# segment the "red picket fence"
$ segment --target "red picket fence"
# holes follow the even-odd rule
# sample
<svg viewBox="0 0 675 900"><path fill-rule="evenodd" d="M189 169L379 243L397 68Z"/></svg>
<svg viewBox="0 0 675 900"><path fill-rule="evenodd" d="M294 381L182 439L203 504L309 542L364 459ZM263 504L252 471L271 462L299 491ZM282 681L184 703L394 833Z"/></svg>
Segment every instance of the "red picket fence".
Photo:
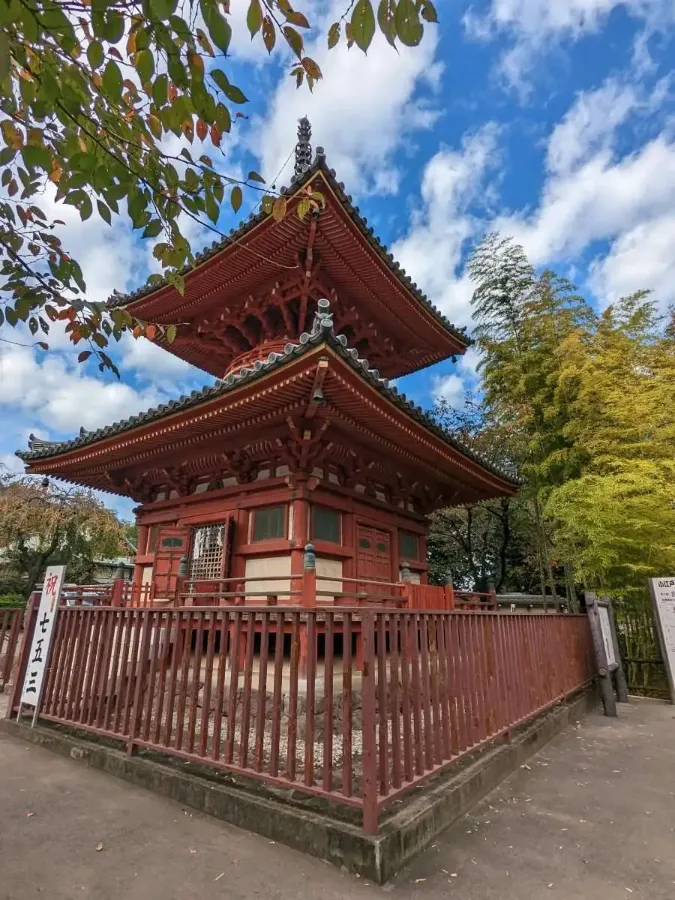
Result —
<svg viewBox="0 0 675 900"><path fill-rule="evenodd" d="M10 682L17 658L20 641L21 631L25 610L21 608L6 608L0 610L0 694L4 691L6 685Z"/></svg>
<svg viewBox="0 0 675 900"><path fill-rule="evenodd" d="M433 613L375 609L301 610L296 607L147 609L78 606L59 610L40 717L124 741L130 753L139 747L161 751L361 809L366 831L377 832L379 812L388 802L427 777L581 688L593 675L591 638L586 617L457 611ZM299 663L303 650L307 660L306 678L302 677Z"/></svg>

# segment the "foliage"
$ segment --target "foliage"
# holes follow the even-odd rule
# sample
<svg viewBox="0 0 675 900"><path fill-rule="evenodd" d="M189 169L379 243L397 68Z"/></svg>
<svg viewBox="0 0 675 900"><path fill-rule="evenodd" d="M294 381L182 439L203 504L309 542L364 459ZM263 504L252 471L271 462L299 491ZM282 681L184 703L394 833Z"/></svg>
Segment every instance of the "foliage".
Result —
<svg viewBox="0 0 675 900"><path fill-rule="evenodd" d="M428 543L429 578L434 583L442 583L447 575L451 575L454 585L459 588L486 591L492 582L498 591L521 591L527 593L538 592L536 559L532 555L530 548L533 542L532 526L523 497L516 497L483 502L475 505L442 509L432 515ZM513 456L509 430L490 418L488 405L470 392L462 408L455 409L442 399L438 400L433 412L437 422L460 439L465 444L503 468L513 468L516 461Z"/></svg>
<svg viewBox="0 0 675 900"><path fill-rule="evenodd" d="M662 331L662 322L644 291L618 301L601 316L594 331L570 334L559 349L561 372L559 390L572 397L569 420L564 431L583 461L579 473L551 491L546 510L555 524L555 546L574 562L577 579L625 598L644 596L645 578L675 571L675 419L672 400L675 395L675 340Z"/></svg>
<svg viewBox="0 0 675 900"><path fill-rule="evenodd" d="M109 557L122 553L123 527L113 512L105 507L90 491L75 489L65 490L52 484L45 484L29 478L17 478L5 472L0 472L0 546L3 550L3 569L21 583L21 592L28 595L48 564L68 564L68 581L89 579L93 560L98 556Z"/></svg>
<svg viewBox="0 0 675 900"><path fill-rule="evenodd" d="M27 598L20 593L12 593L8 594L0 594L0 609L5 608L22 608L26 606Z"/></svg>
<svg viewBox="0 0 675 900"><path fill-rule="evenodd" d="M556 350L566 338L577 330L590 327L594 320L593 312L571 283L550 271L537 274L527 259L522 247L496 234L489 234L473 252L468 263L469 275L477 285L473 298L477 343L482 355L481 369L487 414L507 434L511 450L526 481L522 494L534 527L536 552L539 558L541 592L547 581L552 594L557 593L554 561L551 557L551 531L542 509L550 490L578 472L580 463L578 446L571 441L566 431L570 399L560 387L560 362Z"/></svg>
<svg viewBox="0 0 675 900"><path fill-rule="evenodd" d="M265 189L263 177L252 171L243 182L222 172L223 140L240 117L248 98L228 76L227 53L233 36L227 0L0 0L0 148L0 183L6 195L0 203L0 268L5 279L0 290L0 325L24 322L43 348L52 323L62 321L73 344L88 347L79 353L80 362L94 354L101 368L116 369L105 349L125 331L172 343L179 323L160 326L135 319L123 308L111 309L87 299L81 268L54 232L59 222L44 211L49 197L76 208L83 222L96 214L110 225L114 216L126 214L145 239L160 238L152 251L165 270L165 279L183 293L185 268L195 262L183 223L191 219L215 232L227 185L231 207L237 212L242 204L242 186L262 191L262 207L279 219L286 214L286 200ZM328 30L329 49L342 40L366 52L378 29L395 49L398 44L414 46L421 42L425 23L437 21L432 0L381 0L376 15L370 0L357 0ZM298 86L306 82L311 89L322 76L318 64L306 55L303 35L310 27L307 17L287 0L249 0L246 22L251 39L260 39L270 54L279 39L292 53L290 73ZM211 144L211 152L170 151L172 136L189 143ZM311 193L297 210L303 216L324 201Z"/></svg>

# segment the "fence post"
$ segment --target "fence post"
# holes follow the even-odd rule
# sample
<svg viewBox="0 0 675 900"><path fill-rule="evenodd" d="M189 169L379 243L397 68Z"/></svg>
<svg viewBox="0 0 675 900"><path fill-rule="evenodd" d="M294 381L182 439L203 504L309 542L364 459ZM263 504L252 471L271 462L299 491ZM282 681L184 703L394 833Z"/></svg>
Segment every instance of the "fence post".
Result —
<svg viewBox="0 0 675 900"><path fill-rule="evenodd" d="M607 717L617 717L616 700L613 689L597 608L595 594L591 592L584 592L588 618L592 636L597 673L599 677L599 682L604 713Z"/></svg>
<svg viewBox="0 0 675 900"><path fill-rule="evenodd" d="M455 610L455 601L454 588L452 579L452 575L449 572L445 577L444 581L445 581L444 589L446 601L446 610Z"/></svg>
<svg viewBox="0 0 675 900"><path fill-rule="evenodd" d="M19 706L19 701L21 696L32 643L33 634L37 621L40 593L32 592L29 599L24 620L24 632L17 670L16 682L13 684L6 713L6 718L11 718L14 709Z"/></svg>
<svg viewBox="0 0 675 900"><path fill-rule="evenodd" d="M376 696L374 630L374 611L363 611L362 617L363 666L362 677L363 754L363 829L368 834L375 834L378 830L378 787L376 729Z"/></svg>
<svg viewBox="0 0 675 900"><path fill-rule="evenodd" d="M142 639L139 646L137 659L133 661L131 671L136 671L136 679L133 696L130 700L133 704L130 720L130 732L127 744L127 755L132 756L135 752L135 739L141 723L142 707L142 700L145 690L149 664L150 642L153 630L153 620L156 613L149 611L135 613L136 616L142 616L144 620L140 623L143 630ZM148 709L152 709L152 698L150 698Z"/></svg>
<svg viewBox="0 0 675 900"><path fill-rule="evenodd" d="M492 609L497 609L496 587L493 581L488 581L488 590L490 598L489 603L489 607Z"/></svg>
<svg viewBox="0 0 675 900"><path fill-rule="evenodd" d="M618 640L617 622L613 603L609 600L608 607L615 657L617 661L617 667L613 674L615 679L617 700L621 703L628 703L628 687Z"/></svg>
<svg viewBox="0 0 675 900"><path fill-rule="evenodd" d="M123 605L123 601L124 579L122 578L116 577L112 583L111 598L110 605L114 607L120 607Z"/></svg>

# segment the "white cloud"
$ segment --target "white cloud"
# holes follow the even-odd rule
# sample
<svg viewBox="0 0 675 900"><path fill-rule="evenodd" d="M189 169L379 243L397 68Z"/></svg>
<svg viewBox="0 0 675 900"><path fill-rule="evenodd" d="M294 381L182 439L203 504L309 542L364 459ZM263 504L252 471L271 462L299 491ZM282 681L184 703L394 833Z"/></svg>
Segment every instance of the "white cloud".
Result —
<svg viewBox="0 0 675 900"><path fill-rule="evenodd" d="M512 217L499 220L495 226L504 233L512 234L526 249L534 263L541 264L554 260L567 260L595 241L613 239L672 210L675 200L675 143L660 135L634 153L615 162L609 151L602 151L578 168L561 176L553 175L545 185L538 209L528 218Z"/></svg>
<svg viewBox="0 0 675 900"><path fill-rule="evenodd" d="M188 378L204 379L203 372L154 343L144 338L135 339L129 335L124 335L120 342L122 354L120 366L122 372L133 370L165 384L167 379L179 379L184 380Z"/></svg>
<svg viewBox="0 0 675 900"><path fill-rule="evenodd" d="M430 392L433 399L445 399L453 408L459 408L464 403L468 391L476 387L479 380L478 369L480 362L480 355L475 347L470 347L465 354L458 360L453 372L447 375L432 375Z"/></svg>
<svg viewBox="0 0 675 900"><path fill-rule="evenodd" d="M585 35L599 31L613 12L620 9L643 24L644 32L636 37L634 63L642 68L649 63L646 37L658 30L665 30L675 18L675 6L671 0L492 0L487 13L483 14L470 9L464 17L465 32L472 39L484 41L505 33L514 40L501 57L500 70L507 84L526 94L529 88L526 77L534 61L543 50L548 51L562 40L578 40Z"/></svg>
<svg viewBox="0 0 675 900"><path fill-rule="evenodd" d="M24 473L24 468L23 464L16 455L9 453L0 453L0 472L7 474L7 472L19 475Z"/></svg>
<svg viewBox="0 0 675 900"><path fill-rule="evenodd" d="M675 263L671 262L675 200L675 140L667 129L629 153L619 157L615 150L617 128L634 124L636 115L644 119L660 110L668 93L670 81L663 78L649 95L634 85L622 85L610 79L597 90L580 94L564 118L553 130L549 139L547 158L548 173L535 211L499 217L491 226L521 242L535 265L572 263L575 257L601 241L609 243L609 250L592 263L589 283L603 304L640 288L654 288L657 301L664 303L671 298L670 289Z"/></svg>
<svg viewBox="0 0 675 900"><path fill-rule="evenodd" d="M50 430L74 434L80 426L92 430L125 418L158 402L160 394L153 388L140 391L127 384L114 380L104 382L85 373L81 366L73 367L59 354L47 355L39 362L30 349L8 345L0 345L0 385L2 406L17 413L33 417Z"/></svg>
<svg viewBox="0 0 675 900"><path fill-rule="evenodd" d="M668 95L672 78L668 76L658 81L653 90L648 94L637 84L621 82L613 78L608 79L600 88L580 93L567 113L554 129L548 141L547 164L551 172L564 175L602 151L613 150L618 129L632 117L645 116L659 109Z"/></svg>
<svg viewBox="0 0 675 900"><path fill-rule="evenodd" d="M485 189L485 174L498 163L497 141L498 129L489 124L476 133L465 137L460 150L443 148L434 155L425 168L422 179L420 208L414 212L408 233L392 246L392 253L416 282L421 285L431 301L456 324L464 325L470 323L470 301L473 289L467 278L458 275L464 244L482 226L469 210L480 200L484 203L490 200L490 192Z"/></svg>
<svg viewBox="0 0 675 900"><path fill-rule="evenodd" d="M622 85L611 79L597 90L580 94L573 106L553 130L548 143L547 163L550 171L562 174L568 172L600 150L610 149L616 130L626 119L639 102L636 88L631 85Z"/></svg>
<svg viewBox="0 0 675 900"><path fill-rule="evenodd" d="M466 387L464 382L457 374L452 374L445 376L432 376L431 394L434 399L439 400L445 400L452 407L456 408L460 407L464 399L466 391Z"/></svg>
<svg viewBox="0 0 675 900"><path fill-rule="evenodd" d="M606 303L611 303L620 297L648 287L653 290L653 298L664 308L675 299L675 213L667 213L639 224L619 237L605 257L595 260L591 266L589 282L596 294Z"/></svg>
<svg viewBox="0 0 675 900"><path fill-rule="evenodd" d="M262 175L271 180L283 165L296 142L297 119L306 114L312 123L312 145L326 148L329 161L350 190L361 193L394 193L398 187L398 173L391 157L415 131L431 127L439 114L429 103L428 96L437 88L442 68L434 59L438 41L434 27L428 27L421 45L415 48L401 47L398 54L378 32L366 56L356 46L349 50L343 42L328 52L323 33L316 44L308 46L307 53L320 65L324 77L310 94L306 88L296 89L294 80L284 74L276 89L266 116L253 124L250 146L253 152L260 154ZM292 172L292 159L285 168L278 185L289 183ZM333 11L336 20L344 10L339 2Z"/></svg>

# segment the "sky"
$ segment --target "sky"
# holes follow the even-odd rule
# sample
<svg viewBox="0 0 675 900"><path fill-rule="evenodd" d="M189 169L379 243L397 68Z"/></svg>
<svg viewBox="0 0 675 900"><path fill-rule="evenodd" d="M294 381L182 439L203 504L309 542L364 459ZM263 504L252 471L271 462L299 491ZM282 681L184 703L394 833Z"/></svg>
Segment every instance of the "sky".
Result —
<svg viewBox="0 0 675 900"><path fill-rule="evenodd" d="M298 117L308 115L313 129L312 144L323 146L329 162L383 242L436 306L455 324L471 326L471 286L464 269L468 252L486 231L497 230L523 244L533 264L567 274L599 310L626 293L647 287L664 311L673 299L675 256L675 0L438 0L439 26L428 25L422 45L396 53L377 35L366 57L356 48L325 49L325 26L340 16L346 3L327 0L295 5L324 28L308 34L309 51L325 75L312 94L288 77L290 57L276 52L269 58L260 41L251 42L244 23L247 0L231 0L234 37L228 75L251 98L227 145L226 173L239 175L253 168L279 187L289 183ZM213 381L145 340L124 339L114 351L122 379L78 363L62 335L52 334L50 352L5 342L26 337L3 328L0 354L0 462L21 471L14 450L26 447L29 433L53 440L112 423ZM154 265L150 247L121 221L109 226L94 217L82 224L74 208L59 206L56 216L66 222L62 235L66 248L81 262L90 299L104 300L115 290L124 292L142 285ZM400 379L398 388L427 408L440 396L457 406L478 380L476 354L471 349L464 357ZM107 494L106 501L129 519L133 503ZM218 227L228 231L239 220L224 203ZM259 197L247 193L241 212L252 210ZM195 232L193 248L199 250L204 237Z"/></svg>

